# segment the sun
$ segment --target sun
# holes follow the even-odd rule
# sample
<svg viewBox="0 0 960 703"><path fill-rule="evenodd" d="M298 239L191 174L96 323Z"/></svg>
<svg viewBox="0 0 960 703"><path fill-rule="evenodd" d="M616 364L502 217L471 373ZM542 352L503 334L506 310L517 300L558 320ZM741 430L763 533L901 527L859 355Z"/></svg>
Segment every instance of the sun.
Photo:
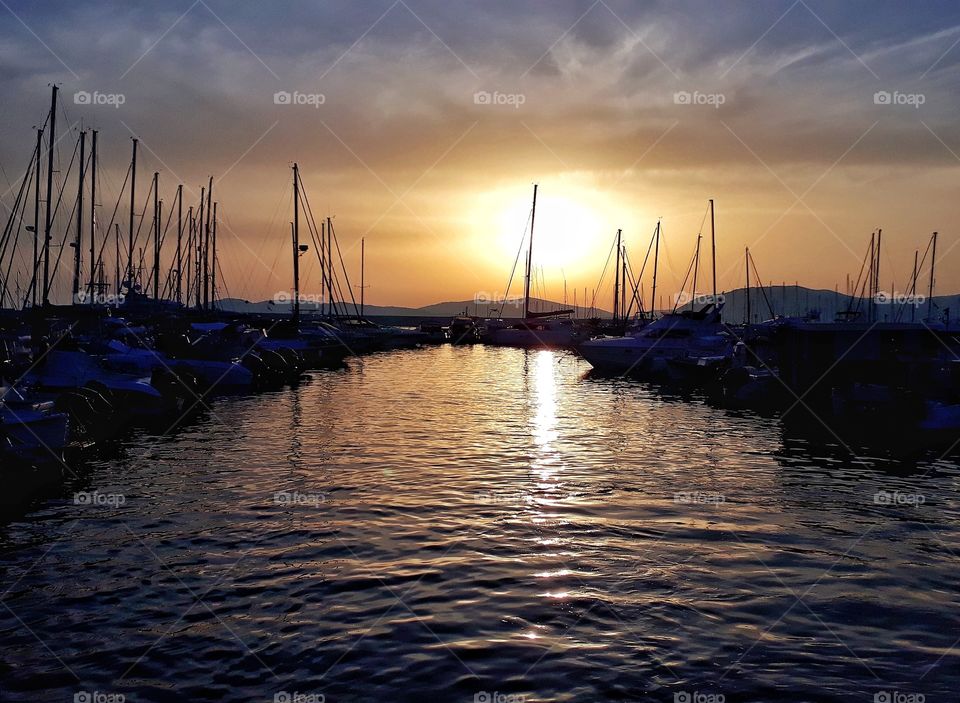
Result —
<svg viewBox="0 0 960 703"><path fill-rule="evenodd" d="M552 193L547 189L540 188L538 193L533 237L534 265L552 273L576 268L595 250L599 234L603 227L602 220L588 202L562 193ZM515 193L493 213L493 224L498 234L498 248L506 261L512 261L516 255L525 232L523 260L529 241L530 214L532 202L532 187L525 197Z"/></svg>

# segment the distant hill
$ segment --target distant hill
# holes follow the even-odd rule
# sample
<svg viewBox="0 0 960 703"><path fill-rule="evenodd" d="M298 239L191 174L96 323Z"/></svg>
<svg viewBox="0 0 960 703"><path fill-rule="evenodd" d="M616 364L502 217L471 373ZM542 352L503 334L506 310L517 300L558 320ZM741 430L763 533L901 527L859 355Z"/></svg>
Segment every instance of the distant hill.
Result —
<svg viewBox="0 0 960 703"><path fill-rule="evenodd" d="M466 301L446 301L416 308L396 306L382 306L366 304L363 311L367 316L412 317L452 317L465 313L483 317L496 316L501 307L503 317L518 318L523 316L522 301L509 301L504 305L470 300ZM228 298L220 301L220 308L232 312L263 314L286 312L290 310L290 302L279 304L269 301L252 302L238 299ZM562 303L531 298L531 307L533 311L547 311L563 309ZM605 317L610 317L609 311L598 309L591 311L579 306L576 310L578 316L583 317L589 312ZM313 311L319 307L311 303L301 303L301 311L305 313ZM352 303L348 308L352 310ZM572 305L566 309L573 309Z"/></svg>
<svg viewBox="0 0 960 703"><path fill-rule="evenodd" d="M791 317L818 314L821 321L833 321L838 314L849 309L858 309L858 301L850 296L830 290L813 289L795 285L772 285L760 289L750 288L751 323L771 319L771 307L774 315ZM917 295L914 306L905 301L907 296L894 297L895 292L885 291L876 307L879 321L911 322L911 311L916 322L928 316L928 301L924 295ZM731 324L746 321L746 291L742 288L724 293L723 319ZM933 317L956 318L960 312L960 295L933 296ZM859 299L859 311L865 311L868 305L867 301Z"/></svg>
<svg viewBox="0 0 960 703"><path fill-rule="evenodd" d="M777 316L802 316L817 312L821 321L832 321L839 313L857 305L852 297L831 290L815 289L794 285L775 285L750 289L751 321L757 322L772 318L771 311ZM522 301L512 300L503 305L471 301L448 301L415 308L398 306L365 305L365 315L376 317L426 317L449 318L463 313L483 317L497 316L500 307L504 318L519 318L523 316ZM276 304L271 301L253 302L230 298L220 301L221 309L234 312L265 314L289 312L290 303ZM724 304L723 319L731 324L746 321L746 290L740 288L723 292ZM911 321L911 305L893 301L876 306L881 320L892 320ZM935 316L960 317L960 294L934 297ZM549 311L564 308L561 302L533 299L530 304L534 311ZM611 317L609 310L576 307L577 317ZM928 305L925 298L918 298L919 304L914 307L914 318L919 320L927 316ZM672 298L658 296L664 313L673 309ZM301 303L301 310L306 313L316 310L316 305ZM860 309L864 310L867 303L860 301ZM697 301L696 307L700 308L705 301ZM688 304L677 307L681 309L690 309Z"/></svg>

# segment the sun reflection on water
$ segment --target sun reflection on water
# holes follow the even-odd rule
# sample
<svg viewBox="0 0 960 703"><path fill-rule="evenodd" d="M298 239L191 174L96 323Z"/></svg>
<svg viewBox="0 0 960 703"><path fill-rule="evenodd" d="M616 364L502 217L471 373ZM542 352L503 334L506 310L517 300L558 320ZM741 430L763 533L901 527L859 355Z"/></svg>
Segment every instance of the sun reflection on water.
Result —
<svg viewBox="0 0 960 703"><path fill-rule="evenodd" d="M557 426L557 398L556 359L554 351L543 350L536 353L534 375L534 391L535 413L531 419L533 440L536 446L536 454L532 462L532 467L539 475L541 481L551 480L560 467L560 455L553 445L558 436ZM547 486L540 487L549 490Z"/></svg>

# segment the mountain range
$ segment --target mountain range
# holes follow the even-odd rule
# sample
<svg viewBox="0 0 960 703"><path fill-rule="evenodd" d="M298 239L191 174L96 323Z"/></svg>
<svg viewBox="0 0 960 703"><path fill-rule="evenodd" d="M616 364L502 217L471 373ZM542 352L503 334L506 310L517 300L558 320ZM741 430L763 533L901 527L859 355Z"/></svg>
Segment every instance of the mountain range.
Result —
<svg viewBox="0 0 960 703"><path fill-rule="evenodd" d="M804 316L812 313L824 321L831 321L841 312L859 306L856 299L833 290L813 289L797 285L775 285L750 289L750 322L758 322L776 316ZM474 300L440 302L419 307L364 305L364 315L374 317L449 318L463 314L485 317L497 316L500 309L504 318L519 318L523 316L523 299L511 299L503 304ZM915 296L912 305L899 293L883 293L877 306L879 320L921 320L928 315L929 305L924 295ZM290 310L290 302L261 301L257 302L228 298L220 302L221 309L233 312L264 314L286 313ZM738 323L746 320L747 295L744 288L721 293L725 305L723 317L727 322ZM538 312L573 308L577 317L611 317L608 309L565 306L560 302L531 298L531 309ZM960 295L934 296L934 315L954 318L960 310ZM673 297L660 296L657 309L669 312L673 307ZM317 304L303 302L300 309L306 314L319 308ZM694 303L697 307L709 301L705 296ZM859 310L865 309L865 302L860 300ZM682 308L690 309L687 302ZM347 307L353 311L352 304Z"/></svg>

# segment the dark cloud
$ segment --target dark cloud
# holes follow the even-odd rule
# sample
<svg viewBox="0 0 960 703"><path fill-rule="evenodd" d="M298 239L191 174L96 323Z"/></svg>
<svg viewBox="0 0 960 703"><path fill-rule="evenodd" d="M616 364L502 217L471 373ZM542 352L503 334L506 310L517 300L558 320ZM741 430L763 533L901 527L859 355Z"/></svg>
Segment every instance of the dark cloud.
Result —
<svg viewBox="0 0 960 703"><path fill-rule="evenodd" d="M423 229L454 226L457 205L496 182L568 176L622 193L666 185L695 203L722 188L754 190L756 213L744 216L744 229L762 233L786 193L779 179L801 192L824 171L887 191L893 204L899 189L891 174L926 182L919 174L948 171L960 162L960 132L954 118L960 93L960 5L932 2L907 9L900 3L752 2L491 2L477 3L428 1L242 3L186 0L175 3L75 2L12 3L0 26L0 162L11 183L30 153L33 126L43 119L49 82L62 83L66 126L79 120L100 130L108 199L123 179L131 133L143 139L143 173L158 169L167 189L181 180L195 191L209 174L226 176L217 189L237 234L252 241L270 231L282 243L275 216L292 160L299 160L325 208L336 208L357 232L375 226L391 242L408 242L423 255ZM75 105L72 96L79 90L124 94L122 107ZM324 96L319 106L274 104L277 91ZM520 106L476 104L477 91L523 96ZM923 96L921 106L875 104L876 92ZM381 215L410 186L418 202L416 217L401 206ZM722 105L678 103L677 95L722 96ZM258 266L242 248L236 264L245 270ZM929 212L938 212L941 194L935 193ZM846 212L824 203L825 212Z"/></svg>

